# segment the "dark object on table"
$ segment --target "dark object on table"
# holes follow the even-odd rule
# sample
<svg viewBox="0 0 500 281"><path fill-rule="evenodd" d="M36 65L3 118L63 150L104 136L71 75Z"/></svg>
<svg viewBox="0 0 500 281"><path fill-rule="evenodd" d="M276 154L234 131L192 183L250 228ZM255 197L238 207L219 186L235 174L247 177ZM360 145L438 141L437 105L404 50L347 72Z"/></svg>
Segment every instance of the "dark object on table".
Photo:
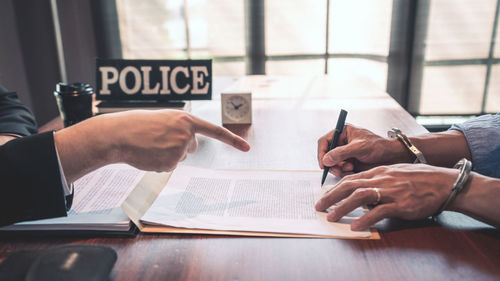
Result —
<svg viewBox="0 0 500 281"><path fill-rule="evenodd" d="M11 254L0 266L0 280L12 280L41 281L49 280L53 281L64 280L79 280L92 281L107 280L117 258L116 253L113 249L105 246L88 246L77 245L75 246L64 246L45 250L31 251L21 251Z"/></svg>
<svg viewBox="0 0 500 281"><path fill-rule="evenodd" d="M87 83L74 83L70 84L64 83L58 83L54 92L62 119L65 127L70 126L86 119L92 117L92 96L94 92L93 88Z"/></svg>

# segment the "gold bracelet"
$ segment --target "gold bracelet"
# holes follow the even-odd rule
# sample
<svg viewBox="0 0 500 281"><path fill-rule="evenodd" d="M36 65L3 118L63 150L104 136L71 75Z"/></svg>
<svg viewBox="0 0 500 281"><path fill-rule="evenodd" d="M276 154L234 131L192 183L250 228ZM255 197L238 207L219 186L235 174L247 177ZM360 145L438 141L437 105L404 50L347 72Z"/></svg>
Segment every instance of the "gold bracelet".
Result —
<svg viewBox="0 0 500 281"><path fill-rule="evenodd" d="M414 162L415 163L420 163L427 164L427 162L422 152L415 146L414 146L408 138L400 129L396 128L392 128L391 130L387 132L389 138L397 138L416 158Z"/></svg>

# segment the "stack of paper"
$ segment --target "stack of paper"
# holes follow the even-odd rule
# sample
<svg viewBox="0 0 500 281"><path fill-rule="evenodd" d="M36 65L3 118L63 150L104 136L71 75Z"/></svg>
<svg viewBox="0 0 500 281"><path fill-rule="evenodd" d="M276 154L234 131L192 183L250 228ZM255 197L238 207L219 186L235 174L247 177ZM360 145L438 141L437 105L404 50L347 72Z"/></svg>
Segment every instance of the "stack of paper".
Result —
<svg viewBox="0 0 500 281"><path fill-rule="evenodd" d="M145 179L121 206L143 232L161 232L227 234L265 236L363 238L377 238L378 236L369 229L362 231L350 231L350 224L354 218L364 214L361 207L336 223L326 221L326 212L316 212L313 206L323 193L320 183L321 171L262 171L240 170L220 170L183 166L179 166L174 172L163 179L158 174L144 177Z"/></svg>

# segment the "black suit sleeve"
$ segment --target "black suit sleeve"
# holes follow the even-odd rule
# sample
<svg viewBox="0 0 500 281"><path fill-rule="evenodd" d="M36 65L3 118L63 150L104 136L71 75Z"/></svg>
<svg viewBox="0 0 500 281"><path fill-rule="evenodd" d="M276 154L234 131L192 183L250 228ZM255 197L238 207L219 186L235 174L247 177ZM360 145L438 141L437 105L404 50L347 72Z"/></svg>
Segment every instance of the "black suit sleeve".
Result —
<svg viewBox="0 0 500 281"><path fill-rule="evenodd" d="M0 147L0 177L1 181L0 196L0 225L6 225L21 221L40 219L53 217L66 216L66 206L56 152L54 144L53 132L46 132L13 140Z"/></svg>
<svg viewBox="0 0 500 281"><path fill-rule="evenodd" d="M25 136L11 141L0 147L0 226L11 224L16 222L62 216L66 216L66 201L64 197L60 171L54 141L53 132L38 134L35 121L30 111L18 101L16 94L12 92L8 92L0 86L0 133L7 133Z"/></svg>
<svg viewBox="0 0 500 281"><path fill-rule="evenodd" d="M14 134L22 136L27 136L33 134L37 132L37 126L32 114L29 109L20 103L17 96L16 92L10 92L0 86L0 133L7 133Z"/></svg>

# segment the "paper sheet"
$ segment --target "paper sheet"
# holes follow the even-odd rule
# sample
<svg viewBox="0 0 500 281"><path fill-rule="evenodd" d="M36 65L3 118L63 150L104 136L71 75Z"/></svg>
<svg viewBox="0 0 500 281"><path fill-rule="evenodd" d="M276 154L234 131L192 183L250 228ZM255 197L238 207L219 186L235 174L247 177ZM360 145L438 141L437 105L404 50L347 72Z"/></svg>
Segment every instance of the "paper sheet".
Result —
<svg viewBox="0 0 500 281"><path fill-rule="evenodd" d="M121 204L144 175L145 172L124 164L112 164L99 169L81 178L74 183L74 197L72 207L67 217L40 220L18 223L11 226L0 228L2 230L56 230L60 229L75 230L128 230L130 220L120 207Z"/></svg>
<svg viewBox="0 0 500 281"><path fill-rule="evenodd" d="M259 232L286 233L319 235L343 237L370 237L370 230L354 232L349 229L352 218L346 217L339 222L331 223L326 221L326 213L314 211L314 204L321 196L323 191L320 186L321 171L260 171L238 170L218 170L185 166L179 166L172 174L167 184L155 201L141 219L145 224L162 225L185 228ZM348 215L358 217L364 213L360 208Z"/></svg>
<svg viewBox="0 0 500 281"><path fill-rule="evenodd" d="M91 173L83 177L74 183L75 192L73 205L70 211L71 214L91 213L92 214L109 214L113 209L118 208L130 192L136 185L145 173L145 172L137 169L125 164L115 164L106 166Z"/></svg>

